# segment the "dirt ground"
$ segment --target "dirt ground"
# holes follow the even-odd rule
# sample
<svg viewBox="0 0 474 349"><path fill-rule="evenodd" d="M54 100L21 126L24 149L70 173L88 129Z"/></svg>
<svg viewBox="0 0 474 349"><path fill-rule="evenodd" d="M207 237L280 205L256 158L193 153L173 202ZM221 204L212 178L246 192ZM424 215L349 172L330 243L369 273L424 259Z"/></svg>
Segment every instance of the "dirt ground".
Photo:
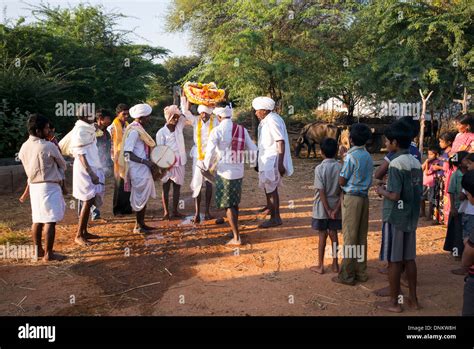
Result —
<svg viewBox="0 0 474 349"><path fill-rule="evenodd" d="M264 193L257 188L257 175L253 169L246 168L242 197L240 223L245 245L237 250L225 246L229 229L227 224L215 226L212 221L193 226L188 220L166 222L158 221L162 214L160 198L161 186L157 183L157 198L149 203L148 222L158 228L157 234L145 237L132 233L133 216L114 218L110 212L113 189L109 178L105 206L101 208L103 220L91 223L90 232L103 237L90 247L79 247L73 243L77 220L77 215L72 196L65 197L68 208L65 219L57 228L55 250L69 256L66 261L53 263L33 262L25 260L0 260L0 315L234 315L308 315L312 316L375 315L391 315L375 308L372 303L380 299L371 292L388 284L387 278L376 270L384 265L378 260L381 222L381 200L372 194L370 204L370 226L368 246L368 282L353 287L334 284L330 279L335 275L329 271L330 258L326 260L327 272L323 275L316 275L308 270L315 263L317 248L317 236L310 227L313 190L313 171L318 159L294 159L295 172L293 176L285 179L280 195L284 224L277 228L261 230L256 227L266 218L257 212L265 203ZM434 316L459 315L462 304L463 277L454 275L449 271L460 266L448 253L442 251L445 233L445 227L432 225L422 220L417 235L419 298L423 309L419 311L404 311L405 315L430 315ZM28 232L31 220L29 203L19 204L17 195L2 195L0 199L1 224L0 237L9 225L14 231ZM189 160L181 197L184 201L183 213L192 216L194 208L189 187L192 167ZM189 150L191 139L188 129L186 135ZM217 217L223 215L222 211L212 210ZM375 160L382 158L380 154L374 156Z"/></svg>

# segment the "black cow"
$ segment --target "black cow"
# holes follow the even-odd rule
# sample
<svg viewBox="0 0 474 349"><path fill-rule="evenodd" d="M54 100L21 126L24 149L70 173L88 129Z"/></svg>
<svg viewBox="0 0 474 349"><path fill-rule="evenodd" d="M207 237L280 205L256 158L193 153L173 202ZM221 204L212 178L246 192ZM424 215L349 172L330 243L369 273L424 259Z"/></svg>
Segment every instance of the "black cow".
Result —
<svg viewBox="0 0 474 349"><path fill-rule="evenodd" d="M313 122L313 123L305 125L301 131L295 149L295 154L298 158L303 145L306 145L308 149L307 156L309 159L311 151L313 151L316 157L316 144L321 144L325 138L334 138L337 142L340 135L340 131L337 126L331 124L318 122Z"/></svg>

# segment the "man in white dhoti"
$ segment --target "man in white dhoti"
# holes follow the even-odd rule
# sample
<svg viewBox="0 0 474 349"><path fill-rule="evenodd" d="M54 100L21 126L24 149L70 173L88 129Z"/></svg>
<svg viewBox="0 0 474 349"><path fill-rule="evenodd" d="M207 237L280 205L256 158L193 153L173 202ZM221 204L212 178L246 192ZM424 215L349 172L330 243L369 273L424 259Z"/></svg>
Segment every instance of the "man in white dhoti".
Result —
<svg viewBox="0 0 474 349"><path fill-rule="evenodd" d="M207 177L211 177L209 170L217 158L217 174L215 178L216 188L215 200L217 208L225 208L228 220L234 237L226 244L231 245L241 245L241 239L238 224L239 206L241 197L242 183L244 172L245 151L249 154L248 158L250 161L257 158L257 148L250 137L247 130L242 126L232 122L232 109L228 107L222 108L217 108L213 111L219 119L220 123L211 133L208 140L203 163L203 174Z"/></svg>
<svg viewBox="0 0 474 349"><path fill-rule="evenodd" d="M49 124L49 120L43 116L38 114L32 114L28 121L28 126L29 138L22 146L18 155L24 167L28 180L32 212L32 233L33 243L36 249L36 257L42 256L44 261L57 260L62 260L64 256L54 253L53 248L55 237L55 229L56 223L62 220L65 212L65 204L61 187L61 183L64 179L63 174L67 166L65 161L56 145L45 138L50 134ZM46 250L43 249L41 241L43 230L45 234L45 240Z"/></svg>
<svg viewBox="0 0 474 349"><path fill-rule="evenodd" d="M75 110L78 119L71 133L70 149L74 157L73 172L73 197L83 202L82 208L80 212L77 233L74 241L79 245L86 246L90 245L90 239L95 239L100 237L88 232L88 224L91 208L93 205L98 208L102 206L104 197L105 187L105 175L103 165L100 160L96 136L95 115L91 114L88 107L84 105Z"/></svg>
<svg viewBox="0 0 474 349"><path fill-rule="evenodd" d="M195 204L195 215L192 221L195 223L199 223L201 219L200 214L201 194L201 190L204 185L206 189L205 198L205 211L204 220L209 220L213 218L210 212L210 207L212 196L212 183L203 177L201 171L203 167L203 162L208 139L212 130L219 125L217 118L213 114L213 108L202 105L198 105L198 116L194 116L189 109L189 103L185 97L181 97L181 109L186 119L193 127L193 135L194 145L189 154L193 160L192 175L192 179L190 185Z"/></svg>
<svg viewBox="0 0 474 349"><path fill-rule="evenodd" d="M280 213L280 208L278 188L280 186L283 175L292 176L293 170L289 139L284 120L274 111L275 103L270 97L258 97L253 100L252 105L255 110L256 116L260 121L258 129L258 144L259 154L258 159L259 181L259 187L265 190L267 201L267 208L271 216L270 219L261 224L259 227L264 228L274 227L282 224Z"/></svg>
<svg viewBox="0 0 474 349"><path fill-rule="evenodd" d="M125 181L125 190L131 190L130 201L132 210L136 212L136 223L133 232L136 233L146 234L150 233L155 228L145 225L146 206L150 198L156 198L156 191L153 176L153 172L157 170L157 165L150 161L151 150L157 145L152 137L146 132L143 126L149 122L152 109L148 104L137 104L129 110L130 115L134 120L127 128L123 137L124 145L121 152L119 161L120 169L120 175Z"/></svg>
<svg viewBox="0 0 474 349"><path fill-rule="evenodd" d="M164 211L163 219L168 220L172 218L181 218L185 216L177 211L180 197L180 187L184 184L185 166L187 160L183 132L184 127L186 124L186 119L181 113L180 109L175 104L164 108L164 114L166 121L166 125L157 131L156 138L156 145L166 145L174 151L175 155L175 163L167 171L161 179L163 185L162 200ZM169 202L169 195L171 184L173 184L173 209L172 214L170 217Z"/></svg>

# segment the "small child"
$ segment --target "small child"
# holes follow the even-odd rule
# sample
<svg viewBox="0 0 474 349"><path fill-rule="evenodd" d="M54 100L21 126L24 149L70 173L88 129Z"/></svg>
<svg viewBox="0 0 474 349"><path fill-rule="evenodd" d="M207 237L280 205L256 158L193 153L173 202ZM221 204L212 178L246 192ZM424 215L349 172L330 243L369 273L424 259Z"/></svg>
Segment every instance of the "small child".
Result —
<svg viewBox="0 0 474 349"><path fill-rule="evenodd" d="M445 132L441 134L439 142L440 147L443 151L440 157L442 164L442 176L437 184L436 192L436 196L435 219L437 219L439 223L447 225L450 211L450 201L448 191L449 184L451 176L454 171L449 165L449 159L452 152L452 147L456 136L456 132Z"/></svg>
<svg viewBox="0 0 474 349"><path fill-rule="evenodd" d="M436 172L441 163L442 162L438 159L440 151L437 146L431 146L428 150L428 156L427 160L423 163L422 167L423 173L423 197L421 202L420 217L426 217L425 213L426 211L426 200L428 203L428 220L432 220L434 209L435 194L434 196Z"/></svg>
<svg viewBox="0 0 474 349"><path fill-rule="evenodd" d="M318 264L310 268L311 271L324 275L324 256L328 234L332 244L332 255L333 259L332 266L332 271L337 273L339 270L337 253L338 249L338 242L337 231L342 229L341 212L341 191L338 181L338 176L341 170L341 165L335 158L338 149L338 145L336 140L332 138L326 138L321 145L321 152L324 160L315 169L315 181L314 179L315 195L313 209L312 228L318 231L319 238L318 251Z"/></svg>
<svg viewBox="0 0 474 349"><path fill-rule="evenodd" d="M451 167L456 169L453 173L449 185L448 192L450 196L450 200L452 203L449 214L447 232L443 249L452 253L455 258L459 260L462 254L464 246L462 240L462 213L460 210L463 200L461 200L462 192L461 182L464 174L467 170L466 161L463 159L469 154L464 151L460 151L452 156L449 161ZM453 274L458 274L458 270L452 270Z"/></svg>
<svg viewBox="0 0 474 349"><path fill-rule="evenodd" d="M474 153L467 153L467 155L462 159L465 161L465 165L466 165L468 171L474 170Z"/></svg>
<svg viewBox="0 0 474 349"><path fill-rule="evenodd" d="M387 129L385 134L387 139L387 149L396 153L394 158L390 163L386 188L381 185L377 187L376 193L384 197L383 206L383 217L382 240L380 259L389 263L389 276L390 298L389 302L378 302L377 307L392 312L402 312L402 308L399 302L400 286L400 281L403 269L405 268L408 280L409 292L408 305L415 309L419 309L416 290L417 279L416 254L416 231L418 222L422 190L423 175L419 161L409 154L410 138L410 129L402 123L396 122Z"/></svg>

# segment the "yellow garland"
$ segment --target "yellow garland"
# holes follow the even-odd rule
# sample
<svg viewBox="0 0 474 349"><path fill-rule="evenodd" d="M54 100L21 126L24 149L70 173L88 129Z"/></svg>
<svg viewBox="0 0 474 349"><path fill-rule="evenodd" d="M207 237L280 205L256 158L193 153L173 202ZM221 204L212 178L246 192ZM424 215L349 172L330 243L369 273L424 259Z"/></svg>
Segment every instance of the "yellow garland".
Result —
<svg viewBox="0 0 474 349"><path fill-rule="evenodd" d="M202 121L200 117L198 122L197 129L197 142L198 158L200 161L204 160L205 154L203 153L202 146L202 136L201 138L202 132ZM208 133L208 137L213 127L213 117L211 114L210 119L210 121Z"/></svg>

